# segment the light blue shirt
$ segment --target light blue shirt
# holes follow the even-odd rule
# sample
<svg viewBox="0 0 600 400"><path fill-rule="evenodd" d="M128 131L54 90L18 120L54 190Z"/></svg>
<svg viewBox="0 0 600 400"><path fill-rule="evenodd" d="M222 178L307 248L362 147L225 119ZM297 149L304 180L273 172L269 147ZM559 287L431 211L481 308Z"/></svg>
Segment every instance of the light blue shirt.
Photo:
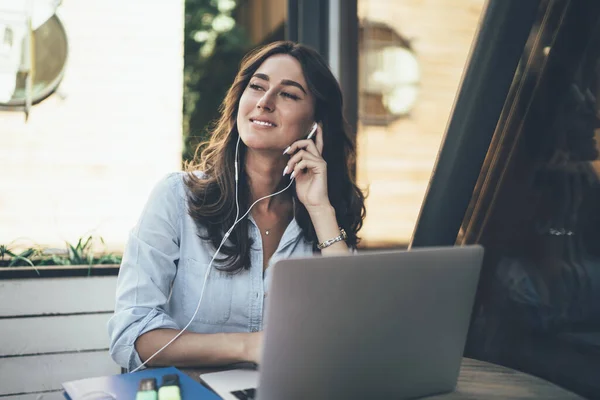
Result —
<svg viewBox="0 0 600 400"><path fill-rule="evenodd" d="M144 333L159 328L181 329L187 325L196 310L206 270L214 253L212 243L199 238L196 225L188 213L187 190L183 181L184 173L178 172L169 175L158 183L153 190L137 224L131 232L125 249L117 283L115 312L108 324L111 357L122 367L132 370L142 363L134 345L136 339ZM249 216L248 234L254 241L250 255L251 265L249 269L236 274L230 274L211 268L200 308L187 330L202 333L233 332L255 332L263 329L263 304L268 285L270 267L263 275L263 250L260 232L254 220ZM287 227L277 248L268 265L282 258L313 256L312 244L304 239L300 228L294 218ZM247 210L240 210L242 215Z"/></svg>

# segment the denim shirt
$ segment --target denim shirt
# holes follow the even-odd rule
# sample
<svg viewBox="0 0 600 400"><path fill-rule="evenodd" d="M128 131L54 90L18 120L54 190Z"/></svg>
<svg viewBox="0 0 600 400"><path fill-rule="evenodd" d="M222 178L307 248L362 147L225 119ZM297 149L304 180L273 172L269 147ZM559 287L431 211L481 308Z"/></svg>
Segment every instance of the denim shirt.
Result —
<svg viewBox="0 0 600 400"><path fill-rule="evenodd" d="M134 345L137 338L146 332L160 328L183 329L196 311L206 270L214 253L212 243L198 238L196 225L188 213L184 172L177 172L169 175L159 182L153 190L135 227L131 232L125 249L117 283L115 312L108 324L111 357L122 367L132 370L142 363ZM263 252L260 231L250 215L247 234L254 240L250 253L251 265L249 269L236 274L227 274L212 267L198 313L187 330L200 333L235 332L255 332L263 329L263 303L269 280L269 267L263 274ZM269 262L269 266L279 259L313 255L312 244L304 239L297 221L292 220L285 231L278 247Z"/></svg>

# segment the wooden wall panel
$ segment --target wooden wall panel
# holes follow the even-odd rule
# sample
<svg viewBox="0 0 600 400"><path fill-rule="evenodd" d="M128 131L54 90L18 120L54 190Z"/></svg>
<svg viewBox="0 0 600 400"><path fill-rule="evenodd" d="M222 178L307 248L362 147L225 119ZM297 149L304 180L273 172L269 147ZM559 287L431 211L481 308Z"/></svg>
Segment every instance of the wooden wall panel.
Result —
<svg viewBox="0 0 600 400"><path fill-rule="evenodd" d="M66 381L120 373L120 368L114 362L106 351L98 352L71 353L7 358L0 359L0 395L34 392L61 389L61 383Z"/></svg>
<svg viewBox="0 0 600 400"><path fill-rule="evenodd" d="M65 314L87 312L114 311L114 306L117 276L108 276L106 277L58 278L40 279L0 280L0 317L15 316L53 314Z"/></svg>

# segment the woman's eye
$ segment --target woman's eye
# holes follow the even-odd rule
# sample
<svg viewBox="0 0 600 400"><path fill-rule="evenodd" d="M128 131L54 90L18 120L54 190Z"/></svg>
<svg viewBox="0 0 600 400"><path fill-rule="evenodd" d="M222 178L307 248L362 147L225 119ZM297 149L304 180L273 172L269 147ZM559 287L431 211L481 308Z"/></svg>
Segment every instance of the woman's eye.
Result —
<svg viewBox="0 0 600 400"><path fill-rule="evenodd" d="M265 90L260 86L256 84L252 83L248 85L250 86L249 87L254 90Z"/></svg>
<svg viewBox="0 0 600 400"><path fill-rule="evenodd" d="M298 100L299 98L299 97L293 94L285 92L281 92L282 96L295 100Z"/></svg>

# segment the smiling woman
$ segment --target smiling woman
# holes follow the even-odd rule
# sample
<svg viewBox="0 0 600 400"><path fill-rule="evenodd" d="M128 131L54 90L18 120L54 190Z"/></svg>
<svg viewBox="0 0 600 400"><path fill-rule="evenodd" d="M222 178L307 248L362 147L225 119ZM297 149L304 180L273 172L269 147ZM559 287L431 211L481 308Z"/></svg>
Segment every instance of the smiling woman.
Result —
<svg viewBox="0 0 600 400"><path fill-rule="evenodd" d="M270 149L280 154L293 142L303 136L309 131L314 119L314 97L305 89L306 84L300 63L290 55L274 55L266 60L252 77L247 89L243 93L240 99L237 123L241 138L246 145L254 150L265 150Z"/></svg>
<svg viewBox="0 0 600 400"><path fill-rule="evenodd" d="M156 186L128 243L120 271L115 314L109 324L112 357L125 368L137 369L145 365L213 365L245 361L258 362L262 338L263 301L268 289L272 263L282 258L317 255L346 254L359 243L358 235L365 213L363 193L356 186L351 168L354 162L355 146L342 112L342 94L337 81L320 55L311 48L291 42L275 42L252 52L244 58L240 69L222 104L220 117L211 134L209 142L198 147L195 161L187 166L187 173L172 174Z"/></svg>
<svg viewBox="0 0 600 400"><path fill-rule="evenodd" d="M230 227L236 219L233 213L235 183L230 171L235 168L235 157L238 134L243 144L239 152L240 163L245 164L246 171L240 175L240 207L246 210L253 200L275 192L287 185L287 181L281 179L281 172L287 167L292 172L292 161L311 165L313 174L302 174L296 177L296 192L271 199L263 212L261 203L252 215L254 220L265 219L265 225L269 226L276 221L289 220L294 216L309 241L323 240L339 232L338 225L349 232L348 245L355 246L358 242L356 234L362 222L362 195L350 178L349 164L353 162L355 150L342 113L342 96L337 82L320 56L310 48L288 42L277 42L257 50L246 57L237 76L224 101L222 115L210 141L196 164L189 165L189 169L201 171L212 179L197 179L194 174L188 176L188 186L198 197L191 202L192 213L197 212L199 221L217 217L220 222L226 217ZM316 207L324 204L338 211L345 210L350 219L343 214L337 215L338 222L331 231L318 238L308 211L324 211ZM300 140L294 161L281 154L283 150L306 135L315 121L320 124L315 142ZM303 195L310 193L307 185L319 174L324 181L318 197L307 204ZM208 235L217 248L222 238L220 223L209 224ZM234 256L228 258L232 270L240 269L245 257L239 257L247 245L241 244ZM234 230L231 237L243 243L245 235L238 236ZM206 190L206 185L220 185L219 191ZM319 170L315 163L325 162L324 170ZM214 203L218 214L206 205ZM194 210L194 204L202 205ZM223 209L230 210L224 216ZM242 225L241 232L247 230ZM224 254L229 255L225 247Z"/></svg>

